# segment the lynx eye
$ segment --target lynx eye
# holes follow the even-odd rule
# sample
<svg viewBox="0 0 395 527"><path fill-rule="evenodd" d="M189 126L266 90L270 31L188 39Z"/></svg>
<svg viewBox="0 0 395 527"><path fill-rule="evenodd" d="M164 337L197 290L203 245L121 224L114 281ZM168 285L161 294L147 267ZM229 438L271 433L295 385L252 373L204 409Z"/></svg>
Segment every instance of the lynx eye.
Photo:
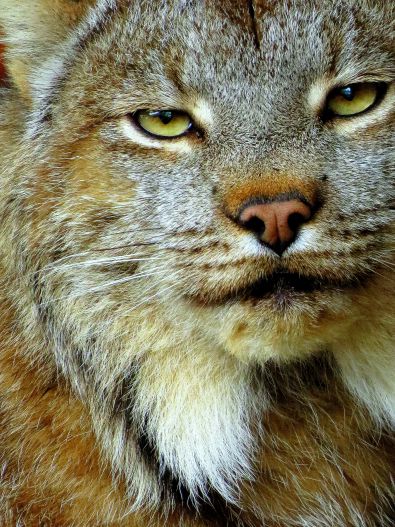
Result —
<svg viewBox="0 0 395 527"><path fill-rule="evenodd" d="M155 111L141 110L134 114L134 119L141 128L149 134L158 138L175 138L183 135L190 131L193 125L191 118L187 113L175 110L159 110Z"/></svg>
<svg viewBox="0 0 395 527"><path fill-rule="evenodd" d="M363 113L375 105L382 97L385 91L385 83L355 83L344 87L338 88L332 91L327 99L326 110L330 116L351 117Z"/></svg>

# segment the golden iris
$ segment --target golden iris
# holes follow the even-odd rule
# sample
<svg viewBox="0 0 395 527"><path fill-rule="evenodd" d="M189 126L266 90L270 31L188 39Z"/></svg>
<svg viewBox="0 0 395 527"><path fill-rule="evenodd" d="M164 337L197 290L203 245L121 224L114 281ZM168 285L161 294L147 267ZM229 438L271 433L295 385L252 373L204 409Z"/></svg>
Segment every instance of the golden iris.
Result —
<svg viewBox="0 0 395 527"><path fill-rule="evenodd" d="M137 122L142 129L154 136L160 138L175 138L183 135L191 129L192 125L192 121L189 115L185 112L174 110L157 110L153 111L147 110L142 110L137 112L134 116Z"/></svg>
<svg viewBox="0 0 395 527"><path fill-rule="evenodd" d="M327 109L331 115L346 117L357 115L366 111L372 107L378 100L382 92L383 87L381 83L357 83L335 89L329 96L327 102Z"/></svg>

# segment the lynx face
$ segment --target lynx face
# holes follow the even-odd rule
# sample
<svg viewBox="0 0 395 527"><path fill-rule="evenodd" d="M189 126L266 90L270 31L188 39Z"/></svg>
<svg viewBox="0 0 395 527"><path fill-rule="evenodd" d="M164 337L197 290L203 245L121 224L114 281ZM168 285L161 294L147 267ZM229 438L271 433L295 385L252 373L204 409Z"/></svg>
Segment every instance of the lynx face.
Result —
<svg viewBox="0 0 395 527"><path fill-rule="evenodd" d="M258 18L254 40L248 11L242 7L150 7L146 4L109 8L98 31L94 22L70 47L68 60L54 73L48 72L47 86L36 94L37 106L31 134L46 134L50 147L45 156L62 166L33 181L33 193L46 202L48 189L55 188L56 206L48 205L45 220L55 239L45 236L45 245L56 249L56 260L75 262L80 251L81 266L57 266L71 295L82 293L91 302L112 301L126 313L141 305L158 304L172 310L180 323L192 313L198 327L220 346L243 359L264 361L269 357L315 351L318 341L326 342L326 331L336 331L347 313L356 309L356 297L364 296L390 258L388 250L392 242L393 197L391 193L393 73L390 39L372 38L371 26L383 15L373 12L372 22L366 9L355 7L353 18L345 7L332 8L331 1L319 10L297 5L293 9L277 7ZM336 90L368 83L377 92L370 107L354 115L336 115L328 108ZM138 124L138 111L183 112L191 127L176 137L156 136ZM266 239L271 228L279 239L270 244ZM277 224L288 223L282 236ZM242 222L242 214L253 214L249 220Z"/></svg>
<svg viewBox="0 0 395 527"><path fill-rule="evenodd" d="M140 455L141 436L155 450L162 473L169 469L193 492L204 492L208 484L232 500L231 486L238 477L249 477L252 444L248 421L267 404L265 392L251 388L252 369L272 359L281 362L326 350L337 352L336 343L370 323L368 313L380 310L390 294L393 241L393 139L394 65L391 9L378 2L353 2L349 4L327 1L257 3L253 9L241 2L101 2L59 47L52 47L30 75L32 108L25 115L23 158L18 154L12 165L15 178L9 193L18 203L18 212L11 213L15 243L9 246L23 271L24 286L32 299L26 310L26 321L34 317L46 334L57 368L90 407L96 431L116 470L127 475L133 496L159 495L155 470Z"/></svg>

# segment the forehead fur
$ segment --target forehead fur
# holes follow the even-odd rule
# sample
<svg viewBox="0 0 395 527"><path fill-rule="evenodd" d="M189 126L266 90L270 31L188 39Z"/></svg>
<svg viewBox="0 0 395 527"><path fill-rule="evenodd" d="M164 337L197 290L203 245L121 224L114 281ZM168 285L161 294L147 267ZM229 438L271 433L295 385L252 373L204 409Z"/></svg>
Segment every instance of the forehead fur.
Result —
<svg viewBox="0 0 395 527"><path fill-rule="evenodd" d="M391 79L393 75L393 50L392 9L381 2L361 1L346 2L302 0L266 2L230 1L197 2L175 0L171 1L101 1L101 13L94 20L90 14L73 37L74 57L68 63L54 84L55 88L64 77L71 77L72 89L78 86L80 93L94 89L99 104L89 101L95 112L102 112L104 101L108 112L123 112L127 110L125 104L175 104L179 107L184 98L206 96L218 103L251 99L256 91L255 105L266 104L268 95L282 86L294 95L321 78L338 78L341 83L356 82L368 72L373 76ZM95 66L94 76L91 67L93 62ZM157 98L160 85L160 102Z"/></svg>
<svg viewBox="0 0 395 527"><path fill-rule="evenodd" d="M105 48L120 61L129 64L150 64L151 69L161 71L161 64L165 63L180 71L187 56L197 66L218 74L217 53L226 54L228 69L236 76L241 67L248 70L254 70L257 62L260 69L271 73L271 68L282 67L287 68L287 75L294 68L316 68L331 70L336 73L349 66L350 60L363 74L365 69L374 65L378 74L390 66L390 61L393 54L393 9L380 2L357 1L351 2L336 2L328 0L258 2L239 0L235 1L211 2L162 1L158 2L114 2L112 13L103 20L97 21L100 26L106 25L106 31L97 39L97 29L93 26L84 37L84 43L93 42L99 50ZM221 70L226 69L226 64L221 64Z"/></svg>

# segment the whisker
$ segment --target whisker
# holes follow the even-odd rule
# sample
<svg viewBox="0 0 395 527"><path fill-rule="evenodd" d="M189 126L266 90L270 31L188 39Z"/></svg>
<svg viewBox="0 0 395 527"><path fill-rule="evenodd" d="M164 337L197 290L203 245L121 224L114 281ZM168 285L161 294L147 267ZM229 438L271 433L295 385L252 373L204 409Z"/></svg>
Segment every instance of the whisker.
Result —
<svg viewBox="0 0 395 527"><path fill-rule="evenodd" d="M149 242L140 242L127 244L113 247L105 248L92 248L91 252L104 252L112 250L129 249L127 248L137 247L150 246L155 245L159 242L157 241L153 241Z"/></svg>
<svg viewBox="0 0 395 527"><path fill-rule="evenodd" d="M84 251L69 255L63 256L52 262L43 268L32 274L38 274L62 262L87 256L91 258L94 253L99 253L129 249L129 250L138 247L147 247L158 246L159 243L171 239L172 236L180 236L192 233L199 238L203 236L203 237L212 232L213 231L208 230L201 232L188 230L184 231L161 231L161 236L151 240L125 243L121 245L106 247L93 247L88 251ZM163 251L175 250L178 246L161 246L159 249ZM151 231L155 232L161 230L157 228L142 228L137 231ZM138 254L147 255L143 253L140 253L132 255L137 258ZM125 231L125 233L130 234L130 232ZM122 254L121 258L125 256ZM196 249L194 247L190 249Z"/></svg>
<svg viewBox="0 0 395 527"><path fill-rule="evenodd" d="M173 289L177 286L179 286L179 282L175 283L171 283L167 288L161 289L155 294L146 298L141 302L140 302L134 306L133 306L132 310L128 310L128 311L132 311L137 309L139 307L156 298L164 292ZM148 291L153 289L154 287L148 289ZM175 275L179 274L176 271Z"/></svg>
<svg viewBox="0 0 395 527"><path fill-rule="evenodd" d="M40 307L45 307L49 305L52 305L63 300L74 300L90 294L100 292L110 287L118 284L130 282L139 278L160 276L169 272L161 267L152 269L126 277L123 277L119 279L110 281L95 287L89 288L84 291L67 295L66 295L42 302L39 303Z"/></svg>
<svg viewBox="0 0 395 527"><path fill-rule="evenodd" d="M153 256L147 256L147 253L139 252L125 255L113 256L98 258L93 259L84 261L80 261L70 264L62 265L62 262L85 257L85 256L92 257L92 252L84 251L86 252L77 253L70 255L68 255L51 262L32 274L37 275L53 269L57 266L62 267L78 265L90 262L99 262L104 264L107 262L112 263L112 262L116 263L116 261L120 262L125 261L128 259L134 258L138 261L142 260L142 257L146 259L147 260L159 258L160 257L156 254ZM138 256L140 255L143 257Z"/></svg>
<svg viewBox="0 0 395 527"><path fill-rule="evenodd" d="M393 262L382 260L381 260L378 258L370 257L370 259L374 262L375 262L381 266L392 270L393 269L395 268L395 263Z"/></svg>
<svg viewBox="0 0 395 527"><path fill-rule="evenodd" d="M124 283L131 282L138 279L143 277L160 276L161 274L165 274L167 270L160 268L156 268L145 272L137 273L137 274L110 281L95 287L91 288L82 294L88 294L92 293L99 292L112 286L118 285ZM73 299L74 295L67 297ZM155 271L161 270L163 271L159 273ZM77 297L82 296L80 295L76 295Z"/></svg>
<svg viewBox="0 0 395 527"><path fill-rule="evenodd" d="M136 257L136 255L123 255L118 257L96 259L60 265L52 264L41 270L41 273L45 273L49 275L62 272L71 269L77 269L93 267L97 267L109 265L113 264L116 265L120 263L128 263L161 260L165 257L158 256L146 257L144 254L144 257Z"/></svg>

